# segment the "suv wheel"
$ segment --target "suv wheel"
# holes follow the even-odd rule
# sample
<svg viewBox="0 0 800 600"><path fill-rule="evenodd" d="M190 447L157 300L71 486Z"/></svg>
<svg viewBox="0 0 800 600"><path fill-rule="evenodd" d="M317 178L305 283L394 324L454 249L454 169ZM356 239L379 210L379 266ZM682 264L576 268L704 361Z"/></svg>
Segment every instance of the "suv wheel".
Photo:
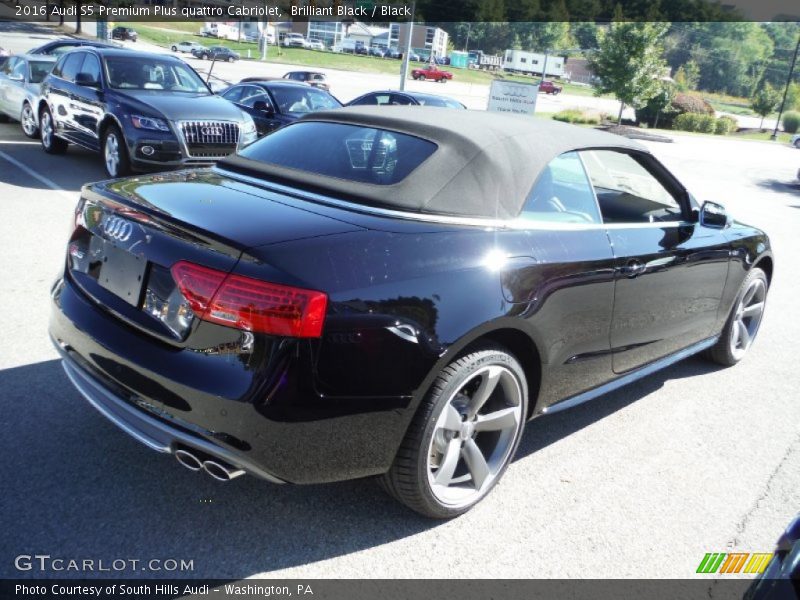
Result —
<svg viewBox="0 0 800 600"><path fill-rule="evenodd" d="M514 357L501 347L491 346L464 355L443 369L417 411L390 470L382 479L383 487L403 504L427 517L438 518L452 518L466 512L486 496L501 478L518 447L527 414L527 385L522 367Z"/></svg>
<svg viewBox="0 0 800 600"><path fill-rule="evenodd" d="M176 45L173 45L171 48L171 49L173 52L177 52L177 50L178 50Z"/></svg>
<svg viewBox="0 0 800 600"><path fill-rule="evenodd" d="M68 143L55 135L55 127L52 115L48 107L42 109L40 116L41 141L44 151L51 154L62 154L66 152Z"/></svg>
<svg viewBox="0 0 800 600"><path fill-rule="evenodd" d="M25 102L21 111L20 120L21 126L26 136L30 138L37 138L39 134L39 128L35 120L34 113L30 103Z"/></svg>
<svg viewBox="0 0 800 600"><path fill-rule="evenodd" d="M130 162L125 141L118 127L112 124L105 130L102 147L104 163L107 174L113 178L122 177L130 173Z"/></svg>

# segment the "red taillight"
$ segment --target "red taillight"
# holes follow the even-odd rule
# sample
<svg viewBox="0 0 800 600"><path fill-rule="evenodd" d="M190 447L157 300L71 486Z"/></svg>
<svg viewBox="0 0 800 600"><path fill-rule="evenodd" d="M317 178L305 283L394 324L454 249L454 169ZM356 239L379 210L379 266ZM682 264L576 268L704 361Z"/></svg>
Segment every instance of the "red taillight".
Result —
<svg viewBox="0 0 800 600"><path fill-rule="evenodd" d="M222 272L188 262L182 261L175 264L171 270L173 277L197 316L203 320L250 331L292 337L321 337L327 303L327 295L321 292L281 285L232 274L228 275Z"/></svg>

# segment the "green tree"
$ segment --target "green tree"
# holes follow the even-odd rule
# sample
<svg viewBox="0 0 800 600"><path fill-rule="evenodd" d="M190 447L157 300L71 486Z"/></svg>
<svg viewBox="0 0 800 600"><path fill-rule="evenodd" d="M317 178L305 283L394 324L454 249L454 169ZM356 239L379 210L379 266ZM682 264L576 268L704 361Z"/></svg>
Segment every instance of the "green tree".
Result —
<svg viewBox="0 0 800 600"><path fill-rule="evenodd" d="M762 117L761 121L760 128L763 129L764 118L772 112L777 106L781 99L780 94L768 83L764 83L754 95L751 102L751 107L756 113Z"/></svg>
<svg viewBox="0 0 800 600"><path fill-rule="evenodd" d="M646 104L660 90L660 77L666 69L661 42L661 38L666 32L668 25L664 23L652 22L612 22L607 31L600 33L598 50L588 57L590 66L600 83L595 87L595 94L612 93L621 103L618 122L621 122L623 109L627 105L637 108Z"/></svg>

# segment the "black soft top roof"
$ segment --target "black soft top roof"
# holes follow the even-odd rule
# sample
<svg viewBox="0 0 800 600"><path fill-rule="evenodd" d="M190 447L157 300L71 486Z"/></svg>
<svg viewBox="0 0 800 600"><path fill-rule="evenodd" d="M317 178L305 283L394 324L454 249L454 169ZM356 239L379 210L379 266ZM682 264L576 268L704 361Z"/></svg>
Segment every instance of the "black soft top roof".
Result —
<svg viewBox="0 0 800 600"><path fill-rule="evenodd" d="M393 185L379 185L349 181L253 160L234 155L220 161L219 168L242 172L370 205L399 210L449 215L497 218L510 218L518 215L530 190L541 172L555 157L567 151L590 148L628 149L647 152L643 146L628 139L596 130L528 116L419 106L356 106L308 114L290 127L310 122L333 122L396 131L431 141L439 148L405 179ZM267 138L259 143L269 143Z"/></svg>

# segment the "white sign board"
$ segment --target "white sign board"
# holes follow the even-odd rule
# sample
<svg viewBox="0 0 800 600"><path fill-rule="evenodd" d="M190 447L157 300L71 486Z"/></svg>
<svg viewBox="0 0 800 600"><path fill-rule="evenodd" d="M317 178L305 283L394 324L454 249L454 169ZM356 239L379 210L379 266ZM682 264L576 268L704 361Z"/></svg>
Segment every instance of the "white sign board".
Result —
<svg viewBox="0 0 800 600"><path fill-rule="evenodd" d="M491 85L487 109L487 111L527 114L534 115L539 86L537 84L533 84L496 80L494 80Z"/></svg>

